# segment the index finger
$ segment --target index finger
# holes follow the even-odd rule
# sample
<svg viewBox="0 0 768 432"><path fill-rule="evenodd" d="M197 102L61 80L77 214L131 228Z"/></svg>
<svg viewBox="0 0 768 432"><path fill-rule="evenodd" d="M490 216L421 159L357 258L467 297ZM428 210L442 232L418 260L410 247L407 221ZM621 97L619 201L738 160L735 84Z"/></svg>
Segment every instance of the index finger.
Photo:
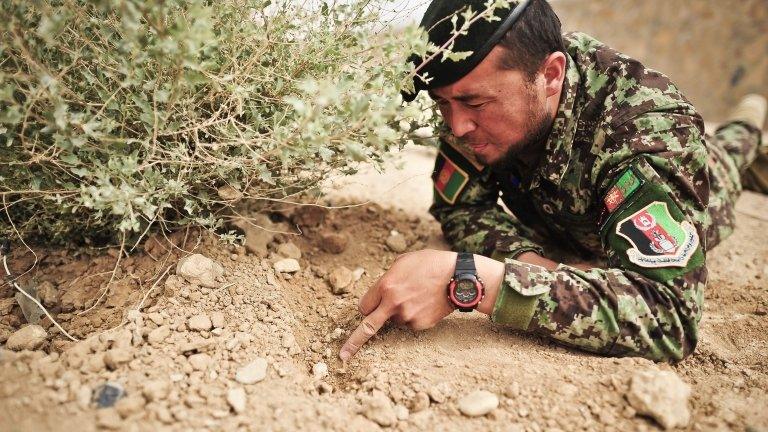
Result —
<svg viewBox="0 0 768 432"><path fill-rule="evenodd" d="M383 325L391 317L391 312L382 306L380 306L364 318L360 324L353 332L342 347L339 354L341 360L345 362L350 358L373 336L374 336Z"/></svg>

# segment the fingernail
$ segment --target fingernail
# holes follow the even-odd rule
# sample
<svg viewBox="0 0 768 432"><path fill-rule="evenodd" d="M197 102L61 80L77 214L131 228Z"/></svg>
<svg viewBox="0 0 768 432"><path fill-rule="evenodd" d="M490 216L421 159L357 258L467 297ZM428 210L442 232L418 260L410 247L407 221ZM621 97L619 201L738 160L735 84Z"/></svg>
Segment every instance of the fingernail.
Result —
<svg viewBox="0 0 768 432"><path fill-rule="evenodd" d="M351 357L351 353L345 350L342 350L339 355L340 359L344 362L345 362Z"/></svg>

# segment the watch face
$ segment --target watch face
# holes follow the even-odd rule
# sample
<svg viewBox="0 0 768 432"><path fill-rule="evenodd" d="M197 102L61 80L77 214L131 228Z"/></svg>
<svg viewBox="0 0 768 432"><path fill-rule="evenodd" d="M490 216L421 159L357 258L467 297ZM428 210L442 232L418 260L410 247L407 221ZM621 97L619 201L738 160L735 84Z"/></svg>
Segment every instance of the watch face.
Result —
<svg viewBox="0 0 768 432"><path fill-rule="evenodd" d="M475 300L478 294L478 290L475 284L474 280L468 279L460 279L456 282L456 286L454 290L454 295L457 301L461 303L470 303Z"/></svg>

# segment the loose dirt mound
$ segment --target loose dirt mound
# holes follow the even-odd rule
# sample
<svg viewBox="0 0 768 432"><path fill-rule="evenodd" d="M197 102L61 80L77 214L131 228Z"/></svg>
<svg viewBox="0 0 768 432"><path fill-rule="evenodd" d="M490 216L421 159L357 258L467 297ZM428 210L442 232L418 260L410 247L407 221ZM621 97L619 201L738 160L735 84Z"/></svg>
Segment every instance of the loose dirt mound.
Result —
<svg viewBox="0 0 768 432"><path fill-rule="evenodd" d="M768 222L761 218L768 199L749 193L740 202L736 234L710 255L711 275L702 327L702 342L694 355L675 367L632 358L604 358L561 348L536 338L494 326L483 315L455 313L431 330L416 333L389 325L344 368L335 356L344 338L357 323L356 301L397 256L385 243L394 230L404 235L409 250L441 246L439 229L434 221L371 205L335 210L303 219L302 235L278 234L264 259L191 232L149 243L148 250L123 260L104 303L79 316L100 294L115 261L114 256L67 256L61 251L37 251L39 262L33 273L38 284L49 280L58 290L58 301L53 308L65 328L84 341L67 343L60 334L38 351L0 351L0 430L92 430L100 428L135 430L369 430L388 425L399 430L651 430L658 427L652 420L638 415L625 398L633 374L644 369L673 370L692 386L692 427L696 430L761 430L768 427L767 405L768 365L765 355L768 301ZM181 249L207 256L224 267L224 274L213 288L202 287L174 274L178 259L188 254ZM460 413L457 400L479 388L496 394L501 403L486 415L472 419ZM97 409L91 401L106 382L119 383L126 393L115 407ZM341 265L360 279L333 294L327 276ZM293 243L301 252L299 272L275 273L274 263L296 253ZM245 381L238 371L260 358L267 362L266 376ZM2 317L3 339L23 321L16 305ZM31 264L31 255L18 249L10 261L17 273ZM336 254L345 241L327 237L330 232L347 238L346 248ZM4 287L3 298L13 294Z"/></svg>

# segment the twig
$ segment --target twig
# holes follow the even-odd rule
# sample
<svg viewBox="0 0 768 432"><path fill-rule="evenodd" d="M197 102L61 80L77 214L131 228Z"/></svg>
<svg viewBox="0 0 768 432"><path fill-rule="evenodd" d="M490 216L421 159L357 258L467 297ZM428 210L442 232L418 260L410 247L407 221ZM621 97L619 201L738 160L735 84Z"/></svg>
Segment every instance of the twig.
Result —
<svg viewBox="0 0 768 432"><path fill-rule="evenodd" d="M126 235L123 231L119 255L118 256L110 278L105 287L102 293L96 301L88 308L76 314L79 316L83 315L96 307L107 294L112 283L114 279L125 249L125 239Z"/></svg>
<svg viewBox="0 0 768 432"><path fill-rule="evenodd" d="M78 339L69 334L50 314L44 306L27 292L20 288L18 284L14 281L15 282L11 282L12 286L22 294L25 296L41 309L48 318L59 330L64 335L71 340L77 342ZM7 262L7 256L3 254L3 263L4 269L8 277L11 278L12 276L8 267Z"/></svg>

